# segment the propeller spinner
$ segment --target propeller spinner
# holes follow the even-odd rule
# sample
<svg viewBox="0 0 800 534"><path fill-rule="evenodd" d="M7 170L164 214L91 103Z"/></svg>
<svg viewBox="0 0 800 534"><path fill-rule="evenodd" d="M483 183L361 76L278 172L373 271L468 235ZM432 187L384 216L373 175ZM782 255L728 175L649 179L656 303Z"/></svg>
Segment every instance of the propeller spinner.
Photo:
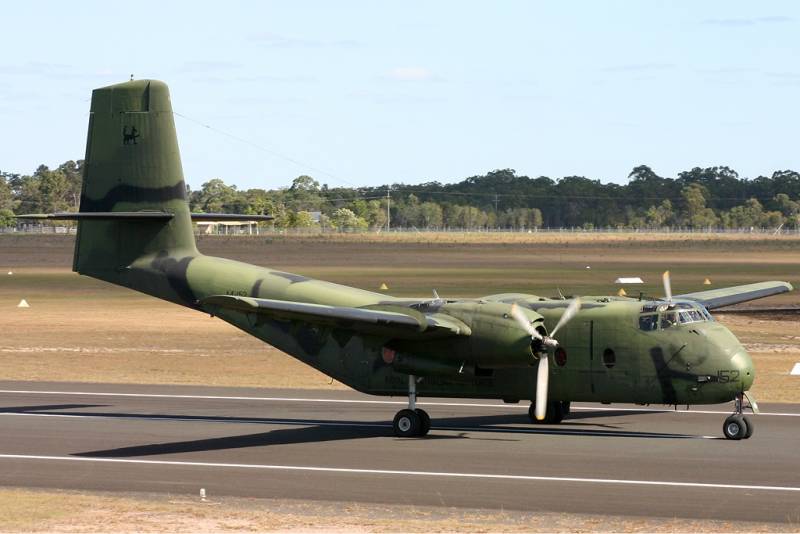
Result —
<svg viewBox="0 0 800 534"><path fill-rule="evenodd" d="M540 340L543 345L555 348L559 345L554 335L579 312L581 303L579 298L575 298L569 304L549 336L544 336L534 328L525 314L516 304L512 304L511 315L517 322L533 339ZM538 360L537 373L537 382L535 406L535 416L537 420L543 420L546 414L549 374L549 360L547 356L540 356Z"/></svg>

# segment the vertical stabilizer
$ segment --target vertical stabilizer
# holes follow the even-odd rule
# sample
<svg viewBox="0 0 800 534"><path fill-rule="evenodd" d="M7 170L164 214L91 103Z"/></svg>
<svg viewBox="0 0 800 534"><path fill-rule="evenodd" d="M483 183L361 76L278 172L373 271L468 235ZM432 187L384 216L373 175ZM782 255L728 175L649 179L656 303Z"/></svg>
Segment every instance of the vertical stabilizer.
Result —
<svg viewBox="0 0 800 534"><path fill-rule="evenodd" d="M157 211L173 213L173 217L167 220L150 219L138 220L81 220L78 225L73 271L127 286L124 271L136 260L150 255L189 256L197 255L193 234L168 87L162 82L151 80L137 80L97 89L92 94L80 208L81 213Z"/></svg>

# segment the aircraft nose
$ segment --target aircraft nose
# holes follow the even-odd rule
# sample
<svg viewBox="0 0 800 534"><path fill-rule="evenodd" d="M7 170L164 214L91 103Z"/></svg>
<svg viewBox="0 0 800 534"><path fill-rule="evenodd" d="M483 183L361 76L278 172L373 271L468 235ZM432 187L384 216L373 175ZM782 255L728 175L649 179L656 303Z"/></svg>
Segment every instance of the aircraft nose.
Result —
<svg viewBox="0 0 800 534"><path fill-rule="evenodd" d="M755 376L754 366L750 355L742 348L733 355L730 360L732 370L737 371L742 384L742 389L747 390L751 387Z"/></svg>

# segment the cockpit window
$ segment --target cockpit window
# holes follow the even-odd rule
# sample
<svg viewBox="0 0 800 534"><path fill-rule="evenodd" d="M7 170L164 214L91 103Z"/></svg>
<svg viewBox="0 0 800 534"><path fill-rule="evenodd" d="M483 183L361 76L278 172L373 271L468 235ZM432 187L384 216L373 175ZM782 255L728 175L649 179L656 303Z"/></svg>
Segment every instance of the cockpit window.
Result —
<svg viewBox="0 0 800 534"><path fill-rule="evenodd" d="M642 312L639 317L639 328L643 331L651 331L659 329L666 329L681 324L687 324L708 321L713 321L713 319L706 309L702 305L691 303L682 302L673 304L668 308L666 304L654 305L648 304L642 307Z"/></svg>
<svg viewBox="0 0 800 534"><path fill-rule="evenodd" d="M660 320L661 329L665 329L669 328L678 324L677 312L673 311L666 311L661 314L661 322Z"/></svg>
<svg viewBox="0 0 800 534"><path fill-rule="evenodd" d="M639 326L640 330L646 331L650 331L657 330L658 326L658 315L654 313L652 314L644 314L640 315L639 322Z"/></svg>

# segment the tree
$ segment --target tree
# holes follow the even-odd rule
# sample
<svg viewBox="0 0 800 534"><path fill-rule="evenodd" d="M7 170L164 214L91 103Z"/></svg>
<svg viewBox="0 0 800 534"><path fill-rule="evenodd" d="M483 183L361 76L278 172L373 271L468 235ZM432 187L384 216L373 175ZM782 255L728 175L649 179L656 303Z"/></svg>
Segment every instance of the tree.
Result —
<svg viewBox="0 0 800 534"><path fill-rule="evenodd" d="M45 165L41 165L34 174L34 179L38 181L38 210L44 212L53 212L66 211L71 207L75 210L74 201L70 192L70 184L64 173L58 170L52 171Z"/></svg>
<svg viewBox="0 0 800 534"><path fill-rule="evenodd" d="M16 225L16 220L14 217L14 212L7 208L0 208L0 227L12 227Z"/></svg>
<svg viewBox="0 0 800 534"><path fill-rule="evenodd" d="M628 176L629 180L633 182L638 181L646 181L660 178L649 166L645 165L639 165L641 166L634 167Z"/></svg>
<svg viewBox="0 0 800 534"><path fill-rule="evenodd" d="M672 221L673 217L672 203L667 198L658 206L650 206L645 215L646 227L654 229L669 226Z"/></svg>
<svg viewBox="0 0 800 534"><path fill-rule="evenodd" d="M5 174L0 173L0 209L12 210L14 206L15 202L12 194L12 190L10 186L7 182Z"/></svg>
<svg viewBox="0 0 800 534"><path fill-rule="evenodd" d="M63 174L67 182L67 188L65 201L71 203L71 208L77 211L79 207L84 165L84 160L78 160L76 161L70 160L58 166L57 171Z"/></svg>
<svg viewBox="0 0 800 534"><path fill-rule="evenodd" d="M295 214L292 221L292 226L298 228L311 228L318 225L317 224L310 212L304 211L300 211Z"/></svg>
<svg viewBox="0 0 800 534"><path fill-rule="evenodd" d="M710 228L718 224L718 219L712 209L706 207L706 196L708 192L706 188L699 184L693 183L684 187L681 192L685 206L684 219L684 223L693 228Z"/></svg>
<svg viewBox="0 0 800 534"><path fill-rule="evenodd" d="M384 228L387 222L386 215L386 201L375 200L371 200L367 202L365 218L370 228L377 229Z"/></svg>
<svg viewBox="0 0 800 534"><path fill-rule="evenodd" d="M443 222L443 210L439 205L433 202L424 202L419 205L418 212L418 218L419 226L429 229L437 229L441 227Z"/></svg>
<svg viewBox="0 0 800 534"><path fill-rule="evenodd" d="M289 189L292 193L305 192L309 192L318 193L320 190L320 183L308 175L301 175L294 179Z"/></svg>
<svg viewBox="0 0 800 534"><path fill-rule="evenodd" d="M785 218L785 224L792 228L796 228L800 226L800 203L791 200L788 194L782 193L778 193L774 199L779 210Z"/></svg>
<svg viewBox="0 0 800 534"><path fill-rule="evenodd" d="M236 186L227 186L222 179L214 178L202 184L200 192L194 192L195 200L193 203L193 208L201 212L208 213L219 213L226 212L226 208L234 204L237 199L237 195Z"/></svg>
<svg viewBox="0 0 800 534"><path fill-rule="evenodd" d="M760 226L763 214L763 207L759 201L751 198L744 205L736 206L723 215L723 223L728 228L750 228Z"/></svg>
<svg viewBox="0 0 800 534"><path fill-rule="evenodd" d="M541 210L538 208L532 208L529 213L528 223L530 227L537 229L541 227L543 223L543 218Z"/></svg>
<svg viewBox="0 0 800 534"><path fill-rule="evenodd" d="M301 175L294 179L289 189L286 193L286 201L291 208L299 211L303 210L308 211L321 211L324 200L321 194L319 183L311 177L306 175Z"/></svg>
<svg viewBox="0 0 800 534"><path fill-rule="evenodd" d="M345 231L362 230L366 229L368 225L364 219L357 216L350 209L344 208L339 208L331 214L330 221L332 226L341 232Z"/></svg>
<svg viewBox="0 0 800 534"><path fill-rule="evenodd" d="M760 221L760 226L763 228L778 228L785 224L786 220L783 215L780 211L767 211L764 212Z"/></svg>

